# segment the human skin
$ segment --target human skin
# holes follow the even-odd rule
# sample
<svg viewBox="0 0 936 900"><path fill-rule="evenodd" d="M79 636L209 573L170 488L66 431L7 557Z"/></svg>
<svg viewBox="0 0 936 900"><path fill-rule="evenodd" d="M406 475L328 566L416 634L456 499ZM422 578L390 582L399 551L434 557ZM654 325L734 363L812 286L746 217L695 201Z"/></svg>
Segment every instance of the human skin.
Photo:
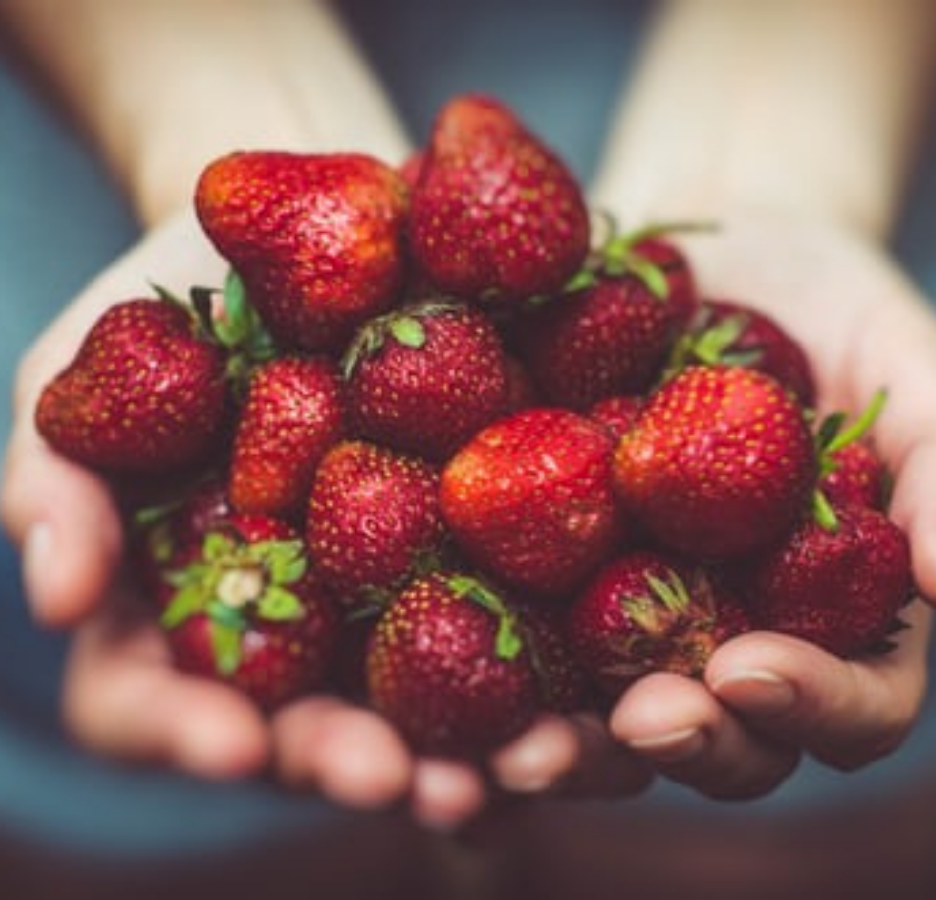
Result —
<svg viewBox="0 0 936 900"><path fill-rule="evenodd" d="M462 763L414 757L387 722L336 697L306 697L267 720L234 691L175 672L162 638L117 575L122 547L117 515L102 481L51 452L32 429L32 410L41 385L68 360L94 316L116 299L137 293L154 272L170 289L220 279L223 268L188 210L193 180L205 161L235 146L371 151L391 162L403 160L410 144L381 90L326 5L288 0L275 5L247 4L218 23L216 0L173 3L76 0L66 29L51 0L1 0L10 27L92 139L132 200L145 230L141 241L70 302L23 359L16 384L16 416L3 479L2 511L9 533L21 547L30 607L39 623L75 631L63 698L66 719L79 742L107 756L163 763L209 778L242 777L271 767L288 786L316 789L338 803L367 809L405 800L425 823L451 828L475 814L489 798L490 780L513 792L538 792L574 781L579 792L638 794L658 772L717 797L746 797L765 793L786 779L804 751L836 766L855 767L895 748L916 719L923 690L929 613L918 603L896 653L874 662L845 663L793 639L761 634L740 637L715 653L702 682L662 675L646 678L620 698L606 729L593 719L546 718L488 761L488 774ZM921 26L917 5L869 0L831 29L818 27L813 15L842 16L842 2L763 5L684 2L669 5L622 104L592 197L626 221L717 217L719 234L684 240L706 293L746 300L771 312L803 341L814 358L823 402L853 410L883 384L892 398L877 430L881 446L899 478L892 514L911 536L915 574L924 594L936 597L936 529L924 500L936 492L936 418L920 391L936 374L927 356L936 327L919 294L888 259L883 245L897 211L917 114L915 85L925 69L933 28ZM834 35L818 54L793 53L805 27L809 34ZM146 52L122 40L131 28L146 28ZM820 148L861 147L847 165ZM795 132L816 138L793 147L781 138ZM308 70L311 60L322 60L327 79ZM357 102L329 87L341 82ZM745 54L719 52L743 44ZM826 90L802 92L803 82Z"/></svg>

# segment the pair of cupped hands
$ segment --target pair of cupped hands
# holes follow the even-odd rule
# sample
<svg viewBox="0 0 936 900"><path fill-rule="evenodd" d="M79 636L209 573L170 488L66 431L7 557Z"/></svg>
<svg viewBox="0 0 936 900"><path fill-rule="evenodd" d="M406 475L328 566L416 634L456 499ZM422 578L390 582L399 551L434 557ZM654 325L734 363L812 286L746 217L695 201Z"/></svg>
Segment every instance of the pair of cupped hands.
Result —
<svg viewBox="0 0 936 900"><path fill-rule="evenodd" d="M854 770L896 750L919 715L925 688L930 609L920 598L903 617L910 623L891 654L844 662L807 643L777 634L754 632L731 640L714 653L701 681L663 673L644 677L620 698L607 718L542 716L528 731L479 765L414 756L392 726L375 713L330 695L297 699L268 719L232 688L177 672L156 622L121 574L122 536L117 512L101 479L50 451L33 428L33 406L44 383L68 362L99 311L121 299L148 293L150 278L184 294L190 284L221 283L224 267L200 232L191 212L166 220L92 282L43 333L21 362L15 388L15 418L3 474L1 515L21 553L30 609L39 625L73 631L62 691L63 716L79 744L104 756L169 766L207 779L226 780L268 772L289 788L315 790L337 804L365 810L406 803L419 821L436 828L453 829L475 816L497 794L623 797L640 794L659 776L683 783L712 798L741 799L767 794L788 779L805 753L835 768ZM680 239L697 272L703 295L747 302L773 315L801 341L812 359L823 409L860 410L880 387L888 388L888 405L875 427L875 439L897 482L890 514L910 536L914 574L922 597L936 597L936 392L936 314L876 242L839 226L740 211L724 220L717 234Z"/></svg>

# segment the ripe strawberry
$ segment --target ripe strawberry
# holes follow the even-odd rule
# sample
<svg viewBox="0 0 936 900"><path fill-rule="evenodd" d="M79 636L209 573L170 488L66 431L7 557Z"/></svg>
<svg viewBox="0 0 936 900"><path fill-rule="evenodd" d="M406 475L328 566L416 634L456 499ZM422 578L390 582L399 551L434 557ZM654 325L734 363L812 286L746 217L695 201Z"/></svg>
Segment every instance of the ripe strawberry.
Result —
<svg viewBox="0 0 936 900"><path fill-rule="evenodd" d="M856 418L848 423L843 412L835 412L825 417L817 426L815 438L819 463L819 480L814 502L814 511L821 524L834 528L834 513L827 505L839 506L854 503L883 511L889 503L890 477L885 465L869 443L871 430L886 403L887 395L885 390L879 390Z"/></svg>
<svg viewBox="0 0 936 900"><path fill-rule="evenodd" d="M574 600L570 613L569 627L573 649L599 688L610 696L617 696L636 679L655 670L699 677L716 646L750 628L746 609L717 588L698 566L687 565L655 551L635 550L622 555L606 565Z"/></svg>
<svg viewBox="0 0 936 900"><path fill-rule="evenodd" d="M772 376L794 393L803 406L811 407L815 404L816 392L811 365L803 347L769 315L746 305L722 300L707 300L702 305L692 324L675 348L671 364L673 368L681 368L688 364L712 365L716 364L737 365L758 369Z"/></svg>
<svg viewBox="0 0 936 900"><path fill-rule="evenodd" d="M622 534L611 481L612 439L602 427L573 412L560 409L536 408L513 414L483 429L448 462L442 473L440 499L443 515L459 545L476 564L507 584L541 594L560 594L579 584L608 553Z"/></svg>
<svg viewBox="0 0 936 900"><path fill-rule="evenodd" d="M536 679L542 709L561 714L572 713L587 708L589 687L586 673L573 651L567 636L565 609L562 605L513 599L511 605L517 616L517 628L528 650Z"/></svg>
<svg viewBox="0 0 936 900"><path fill-rule="evenodd" d="M354 430L366 439L436 461L445 460L475 432L505 411L508 398L507 362L497 332L482 313L461 304L431 300L403 308L372 320L360 329L343 362Z"/></svg>
<svg viewBox="0 0 936 900"><path fill-rule="evenodd" d="M436 563L444 549L445 535L438 503L438 472L424 461L362 441L347 441L338 444L324 456L315 474L307 509L306 539L318 576L344 601L353 605L372 602L385 603L411 576Z"/></svg>
<svg viewBox="0 0 936 900"><path fill-rule="evenodd" d="M534 382L548 402L581 411L613 394L636 394L644 392L657 380L677 335L684 324L680 308L655 295L633 274L619 277L601 277L591 286L575 292L558 296L529 317L520 346L520 353Z"/></svg>
<svg viewBox="0 0 936 900"><path fill-rule="evenodd" d="M856 442L847 444L829 455L833 468L819 480L819 489L833 506L855 504L882 511L886 509L889 477L885 464L872 446L865 442Z"/></svg>
<svg viewBox="0 0 936 900"><path fill-rule="evenodd" d="M616 441L626 433L635 424L639 414L645 404L645 398L641 395L614 395L597 402L588 412L588 418L604 426Z"/></svg>
<svg viewBox="0 0 936 900"><path fill-rule="evenodd" d="M578 183L562 161L522 124L513 112L492 98L465 94L448 102L438 114L411 199L410 238L414 260L430 282L442 291L487 304L512 304L529 296L557 292L578 269L588 253L590 223L587 208Z"/></svg>
<svg viewBox="0 0 936 900"><path fill-rule="evenodd" d="M345 435L345 409L343 383L336 367L324 357L279 357L255 369L250 379L246 398L236 428L229 474L231 503L238 511L282 515L303 511L316 466L329 448Z"/></svg>
<svg viewBox="0 0 936 900"><path fill-rule="evenodd" d="M134 473L154 474L202 463L216 447L225 416L227 396L225 351L207 336L191 309L165 300L139 298L123 301L107 309L88 331L71 363L44 387L34 417L38 431L58 452L84 465L109 474Z"/></svg>
<svg viewBox="0 0 936 900"><path fill-rule="evenodd" d="M338 641L339 621L335 604L310 574L303 546L293 530L281 520L267 516L232 516L222 525L215 526L205 534L201 543L181 552L186 564L171 568L165 576L173 595L160 616L177 664L183 671L223 680L250 696L260 705L269 710L323 683Z"/></svg>
<svg viewBox="0 0 936 900"><path fill-rule="evenodd" d="M224 528L232 513L224 480L217 477L209 477L204 480L184 487L172 495L164 495L163 502L137 507L129 518L128 535L128 549L132 563L132 571L136 581L145 594L163 607L171 601L174 591L164 578L165 571L181 567L199 552L204 535L209 531Z"/></svg>
<svg viewBox="0 0 936 900"><path fill-rule="evenodd" d="M758 626L806 639L841 657L851 657L877 648L897 626L897 614L910 599L913 588L908 540L902 530L882 513L862 506L850 505L835 508L836 526L828 528L808 516L786 540L744 567L740 583Z"/></svg>
<svg viewBox="0 0 936 900"><path fill-rule="evenodd" d="M648 401L632 429L619 441L614 458L615 486L625 507L663 545L694 558L735 558L780 540L795 524L808 506L817 475L817 464L812 437L801 408L776 380L756 370L718 366L687 368L664 384Z"/></svg>
<svg viewBox="0 0 936 900"><path fill-rule="evenodd" d="M372 157L355 153L307 154L268 151L236 152L211 162L200 175L195 194L196 211L206 234L242 277L251 300L275 338L284 345L315 351L338 351L360 323L392 305L403 281L402 235L408 207L408 189L401 175Z"/></svg>
<svg viewBox="0 0 936 900"><path fill-rule="evenodd" d="M395 724L418 752L463 757L477 757L513 738L529 724L539 707L537 681L528 651L518 629L516 615L501 595L474 578L459 573L439 571L414 580L383 614L372 636L367 662L369 694L373 706Z"/></svg>

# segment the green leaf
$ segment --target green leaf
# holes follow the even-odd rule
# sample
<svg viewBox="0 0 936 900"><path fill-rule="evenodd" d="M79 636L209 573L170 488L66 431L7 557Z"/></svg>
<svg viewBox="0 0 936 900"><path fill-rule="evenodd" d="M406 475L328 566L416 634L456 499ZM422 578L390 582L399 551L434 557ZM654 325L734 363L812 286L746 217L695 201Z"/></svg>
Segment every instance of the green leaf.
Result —
<svg viewBox="0 0 936 900"><path fill-rule="evenodd" d="M650 261L634 255L627 258L624 270L631 272L644 284L654 297L661 301L666 300L669 294L669 283L661 267Z"/></svg>
<svg viewBox="0 0 936 900"><path fill-rule="evenodd" d="M305 556L303 542L299 540L261 541L250 546L249 554L251 558L265 567L272 582L280 585L291 584L299 580L306 573L308 563Z"/></svg>
<svg viewBox="0 0 936 900"><path fill-rule="evenodd" d="M834 510L825 495L820 490L816 489L813 493L812 504L813 516L818 525L827 531L834 533L838 531L839 523Z"/></svg>
<svg viewBox="0 0 936 900"><path fill-rule="evenodd" d="M294 621L300 619L304 616L304 609L298 597L284 588L277 585L269 585L257 604L257 612L261 619L272 621Z"/></svg>
<svg viewBox="0 0 936 900"><path fill-rule="evenodd" d="M704 330L694 341L692 345L692 350L696 358L707 365L714 365L724 361L724 354L742 335L747 327L750 318L743 314L728 316L718 323Z"/></svg>
<svg viewBox="0 0 936 900"><path fill-rule="evenodd" d="M237 670L242 659L241 631L222 622L212 621L211 626L211 638L216 668L219 673L224 676L232 676Z"/></svg>
<svg viewBox="0 0 936 900"><path fill-rule="evenodd" d="M246 630L246 621L242 612L229 606L217 599L211 599L206 603L205 610L213 622L220 624L240 632Z"/></svg>
<svg viewBox="0 0 936 900"><path fill-rule="evenodd" d="M647 574L646 579L656 598L661 602L668 611L677 614L682 614L687 610L691 602L689 594L682 580L677 573L670 570L668 574L668 580L663 580L651 574Z"/></svg>
<svg viewBox="0 0 936 900"><path fill-rule="evenodd" d="M426 339L425 328L417 318L409 316L399 316L391 319L388 326L390 333L398 343L408 348L419 349L424 346Z"/></svg>
<svg viewBox="0 0 936 900"><path fill-rule="evenodd" d="M879 389L872 398L872 400L850 427L844 430L838 431L825 447L827 453L833 453L858 440L870 430L886 404L887 394L886 389Z"/></svg>
<svg viewBox="0 0 936 900"><path fill-rule="evenodd" d="M201 612L205 609L207 598L204 587L201 583L194 583L181 588L175 594L160 616L160 625L165 629L169 630L173 629L195 614Z"/></svg>
<svg viewBox="0 0 936 900"><path fill-rule="evenodd" d="M495 652L498 658L507 661L515 659L523 649L523 641L516 627L516 622L513 616L508 614L499 618L497 634L495 640Z"/></svg>
<svg viewBox="0 0 936 900"><path fill-rule="evenodd" d="M586 268L581 269L567 281L562 290L563 293L574 293L594 286L597 282L597 278L594 272Z"/></svg>
<svg viewBox="0 0 936 900"><path fill-rule="evenodd" d="M203 559L209 563L222 561L230 556L235 551L235 544L230 538L217 532L209 532L205 537L203 542L202 553Z"/></svg>

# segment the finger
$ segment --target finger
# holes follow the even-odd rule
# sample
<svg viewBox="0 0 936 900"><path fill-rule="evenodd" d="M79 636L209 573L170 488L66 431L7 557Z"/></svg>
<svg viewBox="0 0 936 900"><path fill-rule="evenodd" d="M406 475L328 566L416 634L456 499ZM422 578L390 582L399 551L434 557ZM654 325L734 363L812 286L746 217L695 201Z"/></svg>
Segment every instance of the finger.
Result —
<svg viewBox="0 0 936 900"><path fill-rule="evenodd" d="M725 644L711 659L705 676L712 693L766 734L797 743L821 761L846 771L861 766L893 751L903 741L920 711L925 683L925 668L923 659L929 613L918 601L905 616L912 624L900 648L890 654L856 661L844 661L806 642L778 634L759 633L746 635Z"/></svg>
<svg viewBox="0 0 936 900"><path fill-rule="evenodd" d="M254 705L233 690L210 680L183 675L172 666L164 638L156 626L141 623L139 618L107 611L103 611L78 630L72 645L64 681L63 707L66 724L81 744L103 755L129 761L170 765L200 777L222 780L242 777L262 769L269 755L268 728Z"/></svg>
<svg viewBox="0 0 936 900"><path fill-rule="evenodd" d="M412 791L411 808L416 820L433 829L448 831L457 828L480 813L487 800L487 789L481 773L469 764L454 760L434 759L417 760Z"/></svg>
<svg viewBox="0 0 936 900"><path fill-rule="evenodd" d="M652 782L653 772L643 761L623 750L613 739L607 728L596 716L585 713L567 717L545 715L538 719L529 730L494 754L489 763L491 771L500 786L511 792L530 793L553 789L577 796L615 796L637 794Z"/></svg>
<svg viewBox="0 0 936 900"><path fill-rule="evenodd" d="M759 796L770 791L790 775L798 763L798 753L790 745L765 739L744 726L710 694L702 683L664 672L644 677L626 692L612 712L610 726L614 735L632 751L650 762L668 778L693 787L707 796L722 799L741 799Z"/></svg>
<svg viewBox="0 0 936 900"><path fill-rule="evenodd" d="M352 705L335 697L318 696L299 700L282 709L273 719L273 737L276 769L281 779L292 787L317 789L337 803L356 808L380 808L400 800L410 789L414 775L414 762L409 751L392 727L375 713Z"/></svg>
<svg viewBox="0 0 936 900"><path fill-rule="evenodd" d="M73 624L87 615L107 589L121 552L122 542L119 517L104 483L90 472L51 452L30 427L21 422L10 443L0 503L4 523L13 541L22 548L24 582L32 613L38 621L53 628Z"/></svg>
<svg viewBox="0 0 936 900"><path fill-rule="evenodd" d="M936 469L936 441L927 439L913 444L902 459L889 513L896 523L904 529L910 541L913 573L923 598L936 605L936 507L930 502L921 502L921 498L931 497L933 491L932 484L933 474Z"/></svg>

